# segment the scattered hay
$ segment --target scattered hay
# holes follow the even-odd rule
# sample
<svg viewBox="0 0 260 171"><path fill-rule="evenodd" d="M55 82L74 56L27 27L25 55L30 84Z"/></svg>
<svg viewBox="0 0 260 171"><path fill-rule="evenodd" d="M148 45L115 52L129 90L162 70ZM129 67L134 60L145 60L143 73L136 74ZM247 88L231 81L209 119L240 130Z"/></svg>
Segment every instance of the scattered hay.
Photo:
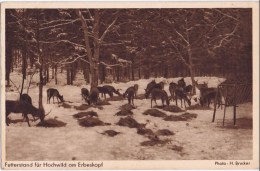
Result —
<svg viewBox="0 0 260 171"><path fill-rule="evenodd" d="M73 107L77 110L86 110L90 108L92 106L89 105L83 104L79 106L77 106Z"/></svg>
<svg viewBox="0 0 260 171"><path fill-rule="evenodd" d="M158 145L163 146L172 141L168 139L163 140L157 139L153 139L151 140L142 142L141 144L140 142L141 146L153 146Z"/></svg>
<svg viewBox="0 0 260 171"><path fill-rule="evenodd" d="M98 106L111 105L108 101L104 100L105 101L99 101L95 104Z"/></svg>
<svg viewBox="0 0 260 171"><path fill-rule="evenodd" d="M124 100L123 96L112 96L114 97L110 97L105 100L112 101L119 101Z"/></svg>
<svg viewBox="0 0 260 171"><path fill-rule="evenodd" d="M125 104L123 105L118 109L123 110L131 110L137 108L130 104Z"/></svg>
<svg viewBox="0 0 260 171"><path fill-rule="evenodd" d="M169 147L168 148L175 151L182 152L183 148L183 147L175 145L173 145Z"/></svg>
<svg viewBox="0 0 260 171"><path fill-rule="evenodd" d="M194 118L197 118L197 114L194 114L188 113L187 112L181 115L171 115L164 118L165 121L186 121L190 120Z"/></svg>
<svg viewBox="0 0 260 171"><path fill-rule="evenodd" d="M80 112L76 114L73 115L73 117L77 119L85 117L95 117L93 116L98 117L97 113L93 111L89 111L87 112Z"/></svg>
<svg viewBox="0 0 260 171"><path fill-rule="evenodd" d="M60 106L59 104L59 107L70 108L71 108L71 105L68 104L64 102L64 104L63 102Z"/></svg>
<svg viewBox="0 0 260 171"><path fill-rule="evenodd" d="M158 108L162 109L166 111L177 113L179 112L183 112L183 111L180 107L173 105L166 106L168 105L164 106L155 106Z"/></svg>
<svg viewBox="0 0 260 171"><path fill-rule="evenodd" d="M191 106L190 106L185 109L190 110L211 110L211 108L207 106L202 106L198 104L196 104Z"/></svg>
<svg viewBox="0 0 260 171"><path fill-rule="evenodd" d="M141 100L146 99L144 94L140 94L136 96L135 99L137 99Z"/></svg>
<svg viewBox="0 0 260 171"><path fill-rule="evenodd" d="M121 133L113 130L107 130L102 133L100 134L106 135L112 137L116 136L117 135Z"/></svg>
<svg viewBox="0 0 260 171"><path fill-rule="evenodd" d="M154 135L153 131L150 129L142 128L138 128L137 130L137 134L144 135Z"/></svg>
<svg viewBox="0 0 260 171"><path fill-rule="evenodd" d="M131 110L120 110L122 111L118 111L115 115L116 116L128 116L131 115L129 116L133 115L133 112Z"/></svg>
<svg viewBox="0 0 260 171"><path fill-rule="evenodd" d="M42 121L44 122L40 122L35 126L40 127L62 127L66 126L66 123L63 122L55 119L49 119L47 120Z"/></svg>
<svg viewBox="0 0 260 171"><path fill-rule="evenodd" d="M108 125L112 125L109 123L105 123L97 118L93 118L89 117L87 118L79 119L78 121L80 126L87 127L101 126Z"/></svg>
<svg viewBox="0 0 260 171"><path fill-rule="evenodd" d="M143 124L138 123L136 120L129 116L128 116L124 118L120 118L120 119L117 124L120 126L125 126L131 128L141 128L146 126Z"/></svg>
<svg viewBox="0 0 260 171"><path fill-rule="evenodd" d="M163 112L160 111L156 109L149 109L147 110L142 114L146 115L150 115L156 117L163 117L163 118L168 116Z"/></svg>
<svg viewBox="0 0 260 171"><path fill-rule="evenodd" d="M156 133L156 135L166 136L175 135L173 132L167 129L160 129L162 130L158 130Z"/></svg>

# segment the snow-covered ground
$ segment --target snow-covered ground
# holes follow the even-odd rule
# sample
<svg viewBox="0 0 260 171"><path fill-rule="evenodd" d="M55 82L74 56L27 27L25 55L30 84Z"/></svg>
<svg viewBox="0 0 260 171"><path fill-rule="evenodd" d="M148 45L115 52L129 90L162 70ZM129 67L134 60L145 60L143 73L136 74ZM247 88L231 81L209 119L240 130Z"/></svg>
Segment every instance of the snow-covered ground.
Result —
<svg viewBox="0 0 260 171"><path fill-rule="evenodd" d="M175 133L175 135L169 136L159 136L160 139L170 139L171 141L165 145L147 146L141 146L141 142L149 140L148 138L138 134L135 128L130 128L116 125L120 118L114 114L119 111L119 107L127 103L127 100L117 101L110 101L111 105L105 105L102 109L94 108L90 108L84 111L96 111L103 122L111 123L111 125L91 127L86 128L79 125L73 115L81 111L71 108L65 108L55 103L47 104L46 90L51 87L58 89L66 101L70 101L72 106L79 106L85 103L81 99L81 94L80 90L83 86L89 89L89 85L84 85L84 81L79 75L77 80L82 80L76 83L77 86L69 86L62 83L59 85L54 85L53 81L44 87L43 100L45 112L52 111L45 119L54 118L68 124L64 127L54 128L35 127L39 121L31 122L32 127L28 127L27 122L19 122L6 127L6 160L21 160L25 161L34 160L107 160L185 160L196 159L201 160L252 159L253 150L252 143L252 128L241 126L246 122L251 121L252 117L252 103L241 104L237 109L237 126L232 126L233 112L232 108L228 106L225 123L222 127L223 109L218 109L215 122L212 123L213 110L189 110L185 112L195 113L199 116L189 121L165 121L161 118L147 115L143 115L144 110L150 109L150 99L134 100L136 109L133 109L133 118L140 123L145 123L150 122L145 126L155 132L160 129L168 129ZM146 86L152 79L143 79L136 81L132 81L125 83L112 83L113 86L123 92L130 86L135 84L139 84L139 89L138 94L144 94L144 90ZM225 79L213 77L199 77L199 83L208 82L209 87L214 87ZM28 93L32 98L34 106L38 106L38 87L34 84ZM13 92L8 88L6 94L6 99L13 100L18 99L18 93L12 85ZM113 138L99 133L110 129L120 132L122 133ZM178 78L169 79L161 78L156 78L156 82L163 81L166 83L165 89L168 93L168 86L171 81L177 82ZM20 74L15 73L11 75L11 79L18 84L22 77ZM10 114L10 120L21 119L23 115ZM173 113L163 111L169 115L171 114L178 115L185 113ZM185 78L185 83L190 84L190 78ZM182 150L174 150L176 146L182 147ZM162 103L158 100L158 106ZM191 104L195 104L194 100Z"/></svg>

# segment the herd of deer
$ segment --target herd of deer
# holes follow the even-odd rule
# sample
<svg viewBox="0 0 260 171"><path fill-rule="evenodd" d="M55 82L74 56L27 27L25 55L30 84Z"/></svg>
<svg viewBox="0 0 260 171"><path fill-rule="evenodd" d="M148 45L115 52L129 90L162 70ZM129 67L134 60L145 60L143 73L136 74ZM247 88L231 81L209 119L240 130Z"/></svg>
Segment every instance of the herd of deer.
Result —
<svg viewBox="0 0 260 171"><path fill-rule="evenodd" d="M181 108L183 99L184 101L184 105L186 109L186 102L190 107L191 103L192 92L193 86L191 85L187 85L182 77L177 83L171 82L169 86L170 97L168 97L167 93L164 89L164 82L156 83L154 80L148 84L145 90L145 97L147 100L151 94L151 109L153 101L157 104L155 99L161 99L163 107L165 101L168 106L171 100L176 102L176 106L178 106L177 101L178 99L181 100ZM112 86L107 85L103 86L99 86L91 89L90 92L87 88L82 88L81 91L82 98L89 104L96 104L99 98L100 93L106 100L106 94L113 98L113 93L128 99L128 103L134 105L134 99L137 95L138 87L140 87L136 84L130 87L122 94ZM30 114L34 117L38 117L43 122L45 115L44 109L38 109L32 105L32 101L31 97L27 94L22 94L19 101L6 100L6 122L7 126L9 125L7 120L10 113L21 113L26 120L29 127L30 125L29 120L27 115ZM203 106L206 102L209 107L210 102L216 98L217 92L216 88L208 88L208 85L205 83L200 85L196 80L195 84L197 88L201 91L200 104ZM59 92L57 89L49 88L47 91L47 104L49 104L52 97L54 102L54 97L56 97L58 102L64 102L63 96ZM221 97L218 98L218 104L220 104Z"/></svg>

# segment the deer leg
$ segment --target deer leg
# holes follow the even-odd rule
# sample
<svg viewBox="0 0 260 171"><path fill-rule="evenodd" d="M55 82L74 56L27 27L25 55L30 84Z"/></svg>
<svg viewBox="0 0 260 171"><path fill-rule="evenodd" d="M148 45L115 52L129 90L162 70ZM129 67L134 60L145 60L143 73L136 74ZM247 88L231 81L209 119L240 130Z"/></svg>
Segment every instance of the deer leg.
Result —
<svg viewBox="0 0 260 171"><path fill-rule="evenodd" d="M29 121L28 115L26 114L24 114L29 127L31 127Z"/></svg>

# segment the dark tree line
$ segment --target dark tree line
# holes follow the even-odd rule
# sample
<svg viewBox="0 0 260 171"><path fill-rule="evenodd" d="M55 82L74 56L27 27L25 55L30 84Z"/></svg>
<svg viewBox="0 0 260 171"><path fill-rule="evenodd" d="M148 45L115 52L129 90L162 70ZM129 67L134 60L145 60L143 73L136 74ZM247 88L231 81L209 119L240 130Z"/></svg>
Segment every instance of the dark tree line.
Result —
<svg viewBox="0 0 260 171"><path fill-rule="evenodd" d="M251 77L252 73L252 9L229 9L76 9L6 9L6 81L9 86L10 82L9 76L13 68L20 64L22 69L23 81L28 75L39 74L40 79L39 88L40 95L39 100L39 107L42 103L42 88L47 82L54 78L57 85L59 72L67 72L67 84L73 84L78 72L83 72L86 82L90 83L92 87L104 82L133 80L141 78L160 77L190 76L194 82L194 76L239 76L244 75ZM33 72L29 72L28 68L34 68Z"/></svg>

